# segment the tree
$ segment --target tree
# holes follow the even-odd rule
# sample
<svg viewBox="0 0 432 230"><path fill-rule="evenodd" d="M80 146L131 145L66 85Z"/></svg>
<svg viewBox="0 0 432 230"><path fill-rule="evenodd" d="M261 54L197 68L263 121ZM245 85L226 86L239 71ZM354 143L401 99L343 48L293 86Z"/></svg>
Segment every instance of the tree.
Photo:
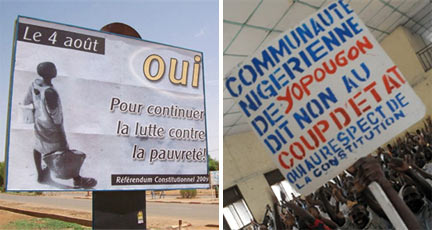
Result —
<svg viewBox="0 0 432 230"><path fill-rule="evenodd" d="M0 188L2 188L1 190L3 191L4 184L5 178L5 162L0 162Z"/></svg>
<svg viewBox="0 0 432 230"><path fill-rule="evenodd" d="M183 199L184 198L190 199L196 197L197 193L197 190L195 189L189 189L187 190L180 190L180 193Z"/></svg>
<svg viewBox="0 0 432 230"><path fill-rule="evenodd" d="M219 162L215 160L210 157L209 164L209 171L218 171L219 169Z"/></svg>

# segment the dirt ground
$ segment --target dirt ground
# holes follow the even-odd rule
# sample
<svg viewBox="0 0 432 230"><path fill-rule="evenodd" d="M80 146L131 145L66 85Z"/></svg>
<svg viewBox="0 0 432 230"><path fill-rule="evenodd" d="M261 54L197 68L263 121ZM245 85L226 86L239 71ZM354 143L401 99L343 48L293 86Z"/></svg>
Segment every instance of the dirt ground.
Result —
<svg viewBox="0 0 432 230"><path fill-rule="evenodd" d="M2 226L6 225L11 222L13 221L20 220L24 220L34 218L34 217L29 216L20 214L7 211L1 210L0 211L0 217L1 215L0 222L0 228L3 229Z"/></svg>
<svg viewBox="0 0 432 230"><path fill-rule="evenodd" d="M161 216L147 216L147 228L150 230L157 230L178 229L173 227L178 225L178 220ZM91 218L91 212L84 212L72 210L44 207L44 213L51 213L66 216L72 216L78 218L90 220ZM31 216L25 215L3 210L0 209L0 229L4 229L5 225L12 221L35 218ZM44 192L43 196L60 196L64 198L75 199L91 199L91 193L83 192L64 192L60 193L48 192ZM206 226L207 222L205 221L193 220L193 226L187 226L191 223L187 220L183 220L183 230L215 230L219 228ZM27 203L18 203L7 201L0 201L0 203L6 207L18 207L28 210L34 210L40 207ZM165 196L172 196L175 200L179 194L178 189L173 191L165 191ZM208 196L212 195L212 190L198 190L198 196ZM150 196L150 192L148 192L148 200ZM158 191L156 195L160 195Z"/></svg>
<svg viewBox="0 0 432 230"><path fill-rule="evenodd" d="M179 229L174 227L178 227L178 220L174 220L169 218L163 217L148 217L147 220L148 223L147 226L150 229ZM194 222L193 226L188 226L189 222L185 221L183 221L182 230L214 230L219 228L217 227L209 227L204 225L208 224L204 222L200 223L199 221L194 220Z"/></svg>
<svg viewBox="0 0 432 230"><path fill-rule="evenodd" d="M174 220L169 218L161 217L151 217L146 219L148 223L147 227L152 230L179 229L177 228L173 228L174 226L178 226L178 220ZM5 229L4 226L13 221L30 219L35 217L30 216L16 213L3 210L0 210L0 229ZM210 227L204 225L207 223L199 223L195 221L193 226L188 226L189 222L185 221L184 220L182 229L187 230L201 230L205 229L212 230L219 229L216 227ZM58 209L56 209L57 213L61 215Z"/></svg>

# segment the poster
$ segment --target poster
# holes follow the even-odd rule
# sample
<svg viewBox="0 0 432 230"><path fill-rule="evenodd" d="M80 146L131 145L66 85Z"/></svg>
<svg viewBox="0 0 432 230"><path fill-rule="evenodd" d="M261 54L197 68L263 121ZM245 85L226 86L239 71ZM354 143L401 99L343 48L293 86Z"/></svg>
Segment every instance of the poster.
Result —
<svg viewBox="0 0 432 230"><path fill-rule="evenodd" d="M204 91L203 54L200 52L113 34L19 16L16 26L15 51L13 59L9 105L7 152L7 190L19 190L123 190L209 188Z"/></svg>
<svg viewBox="0 0 432 230"><path fill-rule="evenodd" d="M210 181L211 187L219 186L219 171L210 171Z"/></svg>
<svg viewBox="0 0 432 230"><path fill-rule="evenodd" d="M278 38L256 51L228 75L224 85L233 97L255 132L282 173L299 193L307 195L340 173L360 158L374 151L380 146L421 119L425 113L425 107L409 85L401 73L348 4L342 1L336 1L329 4L291 29L282 33Z"/></svg>

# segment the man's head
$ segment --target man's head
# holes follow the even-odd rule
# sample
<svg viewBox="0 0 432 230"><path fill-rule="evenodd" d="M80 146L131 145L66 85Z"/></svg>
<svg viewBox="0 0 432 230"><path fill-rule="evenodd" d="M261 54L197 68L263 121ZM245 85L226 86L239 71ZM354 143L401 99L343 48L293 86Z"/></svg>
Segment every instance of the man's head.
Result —
<svg viewBox="0 0 432 230"><path fill-rule="evenodd" d="M403 188L402 195L404 201L411 210L414 213L418 213L422 207L423 207L424 203L422 195L417 189L414 185L408 185Z"/></svg>
<svg viewBox="0 0 432 230"><path fill-rule="evenodd" d="M415 157L415 163L419 168L423 168L426 163L426 160L422 153L421 154L417 154Z"/></svg>
<svg viewBox="0 0 432 230"><path fill-rule="evenodd" d="M293 215L289 212L287 212L284 217L283 219L285 224L289 226L294 226L296 222L296 220L294 216L295 215Z"/></svg>
<svg viewBox="0 0 432 230"><path fill-rule="evenodd" d="M389 152L390 150L390 153L393 149L393 146L392 148L391 144L387 144L387 148Z"/></svg>
<svg viewBox="0 0 432 230"><path fill-rule="evenodd" d="M349 214L353 222L360 228L364 228L369 222L369 213L366 208L366 207L361 204L357 204L353 206Z"/></svg>
<svg viewBox="0 0 432 230"><path fill-rule="evenodd" d="M320 213L316 207L312 206L311 205L308 209L309 212L313 217L318 218L320 217Z"/></svg>
<svg viewBox="0 0 432 230"><path fill-rule="evenodd" d="M37 67L37 72L44 80L49 81L54 78L56 77L57 73L56 66L51 62L41 62Z"/></svg>

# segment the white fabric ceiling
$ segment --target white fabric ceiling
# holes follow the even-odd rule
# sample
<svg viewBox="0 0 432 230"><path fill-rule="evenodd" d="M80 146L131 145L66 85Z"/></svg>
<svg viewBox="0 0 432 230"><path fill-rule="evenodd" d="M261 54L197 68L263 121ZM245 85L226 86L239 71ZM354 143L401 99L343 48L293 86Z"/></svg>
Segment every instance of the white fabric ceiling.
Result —
<svg viewBox="0 0 432 230"><path fill-rule="evenodd" d="M255 52L261 45L265 44L276 37L283 31L288 29L329 3L329 0L224 0L223 30L223 58L224 78L229 75L231 70L244 59ZM432 5L430 0L345 0L361 18L378 41L383 39L401 24L413 32L422 36L426 44L432 43ZM249 131L250 127L245 118L224 86L223 99L224 136Z"/></svg>

